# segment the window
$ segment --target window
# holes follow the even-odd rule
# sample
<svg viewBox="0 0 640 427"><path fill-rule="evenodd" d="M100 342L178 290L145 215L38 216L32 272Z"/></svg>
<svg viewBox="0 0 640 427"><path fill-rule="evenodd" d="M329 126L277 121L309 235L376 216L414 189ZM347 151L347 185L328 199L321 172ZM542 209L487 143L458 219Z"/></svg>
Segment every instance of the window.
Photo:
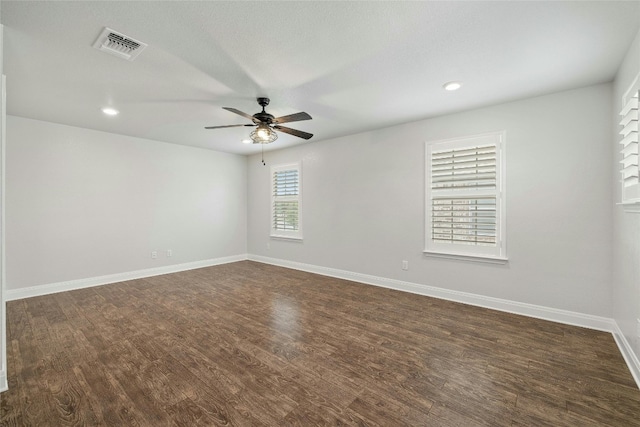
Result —
<svg viewBox="0 0 640 427"><path fill-rule="evenodd" d="M301 213L302 209L301 188L301 171L300 164L290 164L286 165L275 166L271 168L272 185L271 208L271 236L276 237L285 238L302 239L302 228Z"/></svg>
<svg viewBox="0 0 640 427"><path fill-rule="evenodd" d="M462 138L453 140L430 142L426 143L426 212L425 253L431 255L502 262L506 261L506 251L504 235L504 132L499 132Z"/></svg>
<svg viewBox="0 0 640 427"><path fill-rule="evenodd" d="M622 109L620 112L620 154L620 165L622 192L622 204L640 204L640 184L639 177L640 173L639 164L639 141L638 134L639 108L640 76L638 76L624 95L622 101Z"/></svg>

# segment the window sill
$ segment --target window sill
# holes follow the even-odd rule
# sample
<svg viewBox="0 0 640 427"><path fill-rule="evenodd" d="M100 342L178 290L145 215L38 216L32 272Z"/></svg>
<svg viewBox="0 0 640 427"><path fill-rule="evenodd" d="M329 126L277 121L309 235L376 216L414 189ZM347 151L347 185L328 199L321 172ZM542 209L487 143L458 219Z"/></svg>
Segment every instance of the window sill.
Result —
<svg viewBox="0 0 640 427"><path fill-rule="evenodd" d="M640 200L636 200L634 201L630 201L626 202L616 203L616 205L622 206L625 212L634 213L640 213Z"/></svg>
<svg viewBox="0 0 640 427"><path fill-rule="evenodd" d="M476 262L494 264L508 264L508 258L504 257L497 257L478 255L474 255L456 254L443 252L423 251L424 255L429 257L449 259Z"/></svg>
<svg viewBox="0 0 640 427"><path fill-rule="evenodd" d="M271 234L270 237L271 239L287 241L293 241L302 242L304 238L300 237L291 236L277 235Z"/></svg>

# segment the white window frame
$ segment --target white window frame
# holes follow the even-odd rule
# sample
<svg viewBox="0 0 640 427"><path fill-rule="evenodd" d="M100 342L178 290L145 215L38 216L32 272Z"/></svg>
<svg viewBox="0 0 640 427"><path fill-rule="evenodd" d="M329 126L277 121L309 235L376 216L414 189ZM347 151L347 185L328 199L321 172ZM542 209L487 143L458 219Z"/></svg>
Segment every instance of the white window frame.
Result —
<svg viewBox="0 0 640 427"><path fill-rule="evenodd" d="M270 201L270 237L281 239L285 239L302 240L303 236L302 231L302 171L301 163L292 163L290 164L276 165L272 166L270 171L271 175L271 183L270 190L271 194ZM298 230L284 230L275 228L275 221L274 217L276 201L296 201L298 204ZM298 179L298 190L297 195L275 196L275 174L283 171L297 171Z"/></svg>
<svg viewBox="0 0 640 427"><path fill-rule="evenodd" d="M621 194L621 203L626 211L635 212L640 212L640 167L638 164L640 140L638 136L640 132L638 128L640 109L640 73L634 80L622 97L621 102L621 109L619 113L619 154ZM634 130L628 132L632 125Z"/></svg>
<svg viewBox="0 0 640 427"><path fill-rule="evenodd" d="M494 263L506 263L508 259L506 253L505 159L505 131L495 132L444 140L425 142L425 245L424 254L428 256ZM491 245L444 243L432 239L433 199L438 197L469 198L495 197L496 227L495 235L496 241L495 246ZM456 188L432 189L432 154L436 152L486 146L495 145L496 160L495 165L495 188Z"/></svg>

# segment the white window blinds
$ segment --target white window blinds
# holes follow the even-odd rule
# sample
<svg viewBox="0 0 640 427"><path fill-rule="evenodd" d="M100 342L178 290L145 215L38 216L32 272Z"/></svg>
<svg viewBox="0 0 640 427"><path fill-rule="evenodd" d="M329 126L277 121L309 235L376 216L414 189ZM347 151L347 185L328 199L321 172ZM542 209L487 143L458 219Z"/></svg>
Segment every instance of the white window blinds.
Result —
<svg viewBox="0 0 640 427"><path fill-rule="evenodd" d="M271 169L272 179L271 235L277 237L301 238L301 223L300 219L301 205L301 179L300 168L298 164L288 165L276 166Z"/></svg>
<svg viewBox="0 0 640 427"><path fill-rule="evenodd" d="M490 257L504 257L503 235L502 170L502 151L503 133L496 133L440 142L427 143L427 147L426 244L425 252Z"/></svg>
<svg viewBox="0 0 640 427"><path fill-rule="evenodd" d="M464 148L432 152L431 165L432 163L432 189L463 188L495 188L496 184L496 145L485 146Z"/></svg>
<svg viewBox="0 0 640 427"><path fill-rule="evenodd" d="M432 198L433 219L431 224L433 241L470 245L485 245L496 246L496 197L463 198Z"/></svg>
<svg viewBox="0 0 640 427"><path fill-rule="evenodd" d="M620 142L621 146L621 181L624 189L639 184L639 175L638 148L639 142L638 133L638 126L639 116L638 112L639 106L638 90L634 92L626 101L624 106L620 113L621 118L620 125L622 129L620 131L621 138Z"/></svg>

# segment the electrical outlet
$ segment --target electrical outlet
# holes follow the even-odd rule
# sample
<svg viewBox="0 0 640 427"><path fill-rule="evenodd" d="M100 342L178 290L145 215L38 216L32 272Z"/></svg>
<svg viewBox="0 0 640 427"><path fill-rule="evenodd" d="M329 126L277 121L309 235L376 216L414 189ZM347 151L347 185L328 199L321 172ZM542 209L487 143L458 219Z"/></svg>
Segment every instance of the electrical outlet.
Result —
<svg viewBox="0 0 640 427"><path fill-rule="evenodd" d="M169 248L166 252L166 256L168 257L172 257L172 250L170 249Z"/></svg>
<svg viewBox="0 0 640 427"><path fill-rule="evenodd" d="M158 255L158 252L156 251L152 251L151 254L151 258L153 259L157 259Z"/></svg>
<svg viewBox="0 0 640 427"><path fill-rule="evenodd" d="M407 260L403 260L402 263L402 270L407 270L409 269L409 265Z"/></svg>

